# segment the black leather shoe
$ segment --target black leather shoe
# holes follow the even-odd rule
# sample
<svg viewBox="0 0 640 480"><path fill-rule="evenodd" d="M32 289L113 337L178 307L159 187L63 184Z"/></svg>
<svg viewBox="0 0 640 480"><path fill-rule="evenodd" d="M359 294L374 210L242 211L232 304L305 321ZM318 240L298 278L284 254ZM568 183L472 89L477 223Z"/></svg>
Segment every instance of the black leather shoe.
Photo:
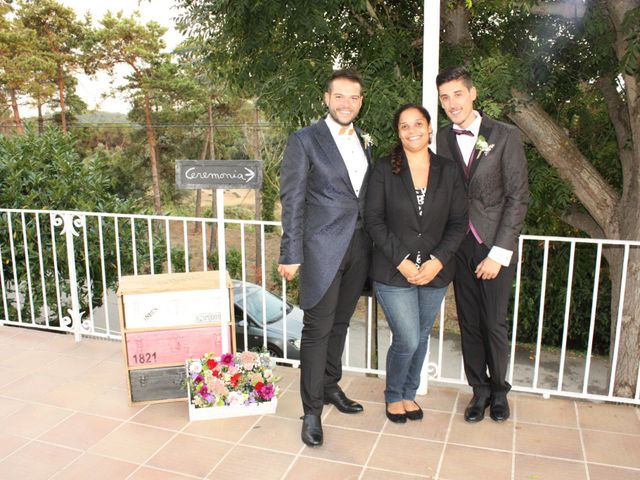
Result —
<svg viewBox="0 0 640 480"><path fill-rule="evenodd" d="M333 404L340 412L349 414L363 412L363 406L356 402L347 398L343 391L339 390L332 393L325 393L324 398L324 405Z"/></svg>
<svg viewBox="0 0 640 480"><path fill-rule="evenodd" d="M486 408L490 405L490 397L481 396L473 394L474 395L466 408L464 413L464 417L465 421L473 423L482 421L484 418Z"/></svg>
<svg viewBox="0 0 640 480"><path fill-rule="evenodd" d="M391 422L398 423L406 423L407 419L407 417L406 413L398 414L390 413L387 408L388 408L388 403L385 403L385 412L387 417Z"/></svg>
<svg viewBox="0 0 640 480"><path fill-rule="evenodd" d="M490 410L490 416L494 421L498 422L502 422L508 419L510 415L510 408L505 394L500 395L496 395L491 397Z"/></svg>
<svg viewBox="0 0 640 480"><path fill-rule="evenodd" d="M313 447L322 445L323 441L323 434L320 415L306 414L303 417L303 423L301 433L301 439L307 446Z"/></svg>
<svg viewBox="0 0 640 480"><path fill-rule="evenodd" d="M424 415L423 411L419 405L414 401L413 400L414 405L419 409L415 410L406 410L406 417L410 420L420 420L422 419Z"/></svg>

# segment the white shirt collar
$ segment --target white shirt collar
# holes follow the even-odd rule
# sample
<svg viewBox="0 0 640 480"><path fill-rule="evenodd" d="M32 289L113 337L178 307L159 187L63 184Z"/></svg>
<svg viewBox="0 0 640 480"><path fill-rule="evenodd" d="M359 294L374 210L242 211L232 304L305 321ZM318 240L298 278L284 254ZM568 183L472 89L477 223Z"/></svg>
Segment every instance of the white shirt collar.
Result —
<svg viewBox="0 0 640 480"><path fill-rule="evenodd" d="M331 132L334 137L338 136L339 134L340 129L344 127L344 126L340 124L333 119L330 114L326 114L325 121ZM347 126L350 128L354 128L353 123L351 123Z"/></svg>
<svg viewBox="0 0 640 480"><path fill-rule="evenodd" d="M475 113L476 117L472 123L466 128L462 128L462 127L456 124L453 124L453 128L463 130L467 130L473 133L474 137L478 137L481 123L482 119L482 117L478 111L474 110L473 112Z"/></svg>

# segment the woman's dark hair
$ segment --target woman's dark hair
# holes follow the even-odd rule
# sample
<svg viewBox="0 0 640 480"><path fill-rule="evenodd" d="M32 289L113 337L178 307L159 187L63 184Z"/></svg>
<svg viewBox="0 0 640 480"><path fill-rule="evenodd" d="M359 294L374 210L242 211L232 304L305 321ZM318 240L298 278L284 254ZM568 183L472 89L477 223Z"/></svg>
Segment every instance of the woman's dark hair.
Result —
<svg viewBox="0 0 640 480"><path fill-rule="evenodd" d="M393 117L393 128L397 136L399 136L399 123L401 114L405 111L411 109L417 109L426 119L429 125L431 122L431 118L429 113L425 107L419 104L409 103L401 106L395 113ZM402 163L403 147L399 140L391 152L391 159L392 173L396 175L400 174Z"/></svg>

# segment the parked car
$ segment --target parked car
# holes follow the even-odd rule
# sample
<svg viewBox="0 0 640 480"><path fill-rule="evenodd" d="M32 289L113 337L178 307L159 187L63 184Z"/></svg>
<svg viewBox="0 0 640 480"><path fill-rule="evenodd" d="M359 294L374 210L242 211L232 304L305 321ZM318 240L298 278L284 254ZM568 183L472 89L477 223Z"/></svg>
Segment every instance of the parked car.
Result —
<svg viewBox="0 0 640 480"><path fill-rule="evenodd" d="M284 358L284 341L283 334L284 326L282 298L257 285L249 282L245 282L246 298L245 302L243 292L243 282L234 279L233 283L234 293L234 310L236 329L236 347L238 351L246 350L260 350L264 344L263 321L266 325L266 331L267 341L266 348L273 357ZM298 307L286 302L286 359L300 360L300 343L303 324L303 311ZM246 303L247 318L247 344L245 347L243 309ZM263 291L265 295L266 314L264 320L262 312L263 304Z"/></svg>

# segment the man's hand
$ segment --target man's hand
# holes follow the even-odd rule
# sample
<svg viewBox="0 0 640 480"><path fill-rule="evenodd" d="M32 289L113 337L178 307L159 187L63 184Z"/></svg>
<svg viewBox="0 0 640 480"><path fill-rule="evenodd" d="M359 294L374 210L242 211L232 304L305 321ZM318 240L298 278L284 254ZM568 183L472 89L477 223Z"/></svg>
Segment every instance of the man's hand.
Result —
<svg viewBox="0 0 640 480"><path fill-rule="evenodd" d="M299 264L290 265L282 264L278 264L278 273L288 281L291 281L295 276L299 268Z"/></svg>
<svg viewBox="0 0 640 480"><path fill-rule="evenodd" d="M476 277L483 280L491 280L496 278L502 266L499 263L488 257L487 257L479 263L475 271Z"/></svg>

